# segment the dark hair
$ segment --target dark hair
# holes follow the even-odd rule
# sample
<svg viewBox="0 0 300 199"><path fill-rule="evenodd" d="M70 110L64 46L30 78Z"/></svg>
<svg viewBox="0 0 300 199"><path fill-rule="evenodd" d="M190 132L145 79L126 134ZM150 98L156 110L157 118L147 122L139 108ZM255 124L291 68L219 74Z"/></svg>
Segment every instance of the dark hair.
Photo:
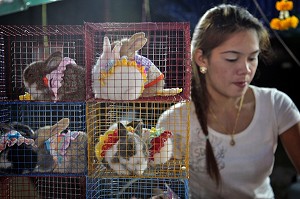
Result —
<svg viewBox="0 0 300 199"><path fill-rule="evenodd" d="M203 133L208 137L207 116L209 104L209 96L207 91L205 75L200 72L199 67L194 60L194 56L196 49L201 49L203 53L203 56L209 58L212 50L223 43L228 37L234 33L251 29L255 30L259 39L260 57L264 56L270 46L269 36L268 32L261 22L251 14L244 8L234 5L226 4L222 4L208 10L200 19L195 28L192 39L192 65L193 69L192 86L192 99L195 105L197 117L200 123ZM217 162L209 139L206 139L206 163L207 171L211 178L219 185L221 178Z"/></svg>

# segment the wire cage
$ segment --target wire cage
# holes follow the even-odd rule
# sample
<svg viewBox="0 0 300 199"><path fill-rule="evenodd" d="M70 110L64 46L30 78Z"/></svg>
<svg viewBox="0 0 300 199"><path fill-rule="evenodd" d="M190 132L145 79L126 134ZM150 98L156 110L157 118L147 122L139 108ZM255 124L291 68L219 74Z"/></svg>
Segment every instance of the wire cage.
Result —
<svg viewBox="0 0 300 199"><path fill-rule="evenodd" d="M0 142L1 155L0 162L0 175L34 175L59 173L61 175L82 175L86 172L87 164L86 151L87 141L87 137L85 129L85 103L73 102L59 102L55 103L41 102L0 102L1 109L0 116L1 133Z"/></svg>
<svg viewBox="0 0 300 199"><path fill-rule="evenodd" d="M120 178L87 178L87 198L94 199L119 198L129 198L127 199L136 198L142 199L157 198L161 198L184 199L188 199L188 183L186 179L169 179L151 178L153 179L139 178L128 179Z"/></svg>
<svg viewBox="0 0 300 199"><path fill-rule="evenodd" d="M0 197L3 199L38 199L39 197L34 181L35 177L15 176L7 176L3 177L4 176L0 177Z"/></svg>
<svg viewBox="0 0 300 199"><path fill-rule="evenodd" d="M1 185L0 194L1 199L42 199L47 198L64 199L68 198L81 199L86 199L86 177L73 177L51 176L44 177L14 176L5 176L0 178Z"/></svg>
<svg viewBox="0 0 300 199"><path fill-rule="evenodd" d="M84 26L74 25L50 25L46 26L22 25L17 26L7 25L0 25L0 93L0 101L7 101L25 100L44 101L85 101L85 60L84 37Z"/></svg>
<svg viewBox="0 0 300 199"><path fill-rule="evenodd" d="M190 102L191 71L190 50L190 36L189 23L181 22L143 23L86 23L82 26L73 25L25 26L12 26L0 25L0 164L1 198L147 198L161 194L173 194L181 198L188 198L188 148L190 122L188 114L172 114L166 122L166 128L157 127L157 122L164 111L179 102L187 103L179 112L188 113ZM109 56L103 56L102 52L113 49L117 52L120 46L119 58L109 51ZM105 69L98 72L97 64ZM127 43L131 50L124 50ZM134 42L130 44L132 35ZM110 49L107 41L111 44Z"/></svg>
<svg viewBox="0 0 300 199"><path fill-rule="evenodd" d="M141 177L149 178L153 177L158 178L181 178L188 177L188 156L189 124L189 118L179 114L173 114L167 122L169 126L174 126L172 132L167 129L155 127L158 119L163 112L175 103L149 102L87 102L86 111L87 113L86 118L88 141L88 177L124 177L137 178ZM187 113L189 110L189 102L186 102L188 106L184 106L181 111ZM173 154L182 154L176 156Z"/></svg>
<svg viewBox="0 0 300 199"><path fill-rule="evenodd" d="M185 99L189 99L190 91L191 72L190 49L190 30L189 23L183 22L143 22L141 23L85 23L85 37L86 55L87 77L87 99L99 101L102 100L128 100L157 101L165 100L172 101L177 101Z"/></svg>

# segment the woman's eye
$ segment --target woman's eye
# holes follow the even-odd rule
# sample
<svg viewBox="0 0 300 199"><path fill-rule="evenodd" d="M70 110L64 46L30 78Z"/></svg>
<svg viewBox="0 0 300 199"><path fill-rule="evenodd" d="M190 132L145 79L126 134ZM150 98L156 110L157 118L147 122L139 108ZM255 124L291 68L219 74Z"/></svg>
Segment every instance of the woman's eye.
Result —
<svg viewBox="0 0 300 199"><path fill-rule="evenodd" d="M233 58L228 59L230 58L226 58L226 61L230 62L234 62L238 60L236 58L232 59Z"/></svg>
<svg viewBox="0 0 300 199"><path fill-rule="evenodd" d="M255 61L259 58L255 57L251 57L250 56L249 61Z"/></svg>

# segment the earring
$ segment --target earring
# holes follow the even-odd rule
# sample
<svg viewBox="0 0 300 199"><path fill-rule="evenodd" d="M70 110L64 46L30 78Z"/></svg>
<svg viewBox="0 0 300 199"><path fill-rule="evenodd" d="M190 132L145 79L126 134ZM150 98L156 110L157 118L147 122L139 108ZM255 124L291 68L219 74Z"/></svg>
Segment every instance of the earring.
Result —
<svg viewBox="0 0 300 199"><path fill-rule="evenodd" d="M202 66L200 66L200 71L202 74L206 74L207 70L207 68Z"/></svg>

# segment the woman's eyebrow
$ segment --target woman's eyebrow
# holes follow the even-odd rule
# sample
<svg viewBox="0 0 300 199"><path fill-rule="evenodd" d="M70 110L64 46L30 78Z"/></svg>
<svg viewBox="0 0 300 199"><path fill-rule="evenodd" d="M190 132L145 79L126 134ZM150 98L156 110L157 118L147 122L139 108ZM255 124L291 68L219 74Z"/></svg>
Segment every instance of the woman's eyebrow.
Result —
<svg viewBox="0 0 300 199"><path fill-rule="evenodd" d="M238 54L243 54L241 52L232 50L227 51L221 52L221 54L231 53ZM260 50L256 50L250 53L251 54L255 54L260 53Z"/></svg>

